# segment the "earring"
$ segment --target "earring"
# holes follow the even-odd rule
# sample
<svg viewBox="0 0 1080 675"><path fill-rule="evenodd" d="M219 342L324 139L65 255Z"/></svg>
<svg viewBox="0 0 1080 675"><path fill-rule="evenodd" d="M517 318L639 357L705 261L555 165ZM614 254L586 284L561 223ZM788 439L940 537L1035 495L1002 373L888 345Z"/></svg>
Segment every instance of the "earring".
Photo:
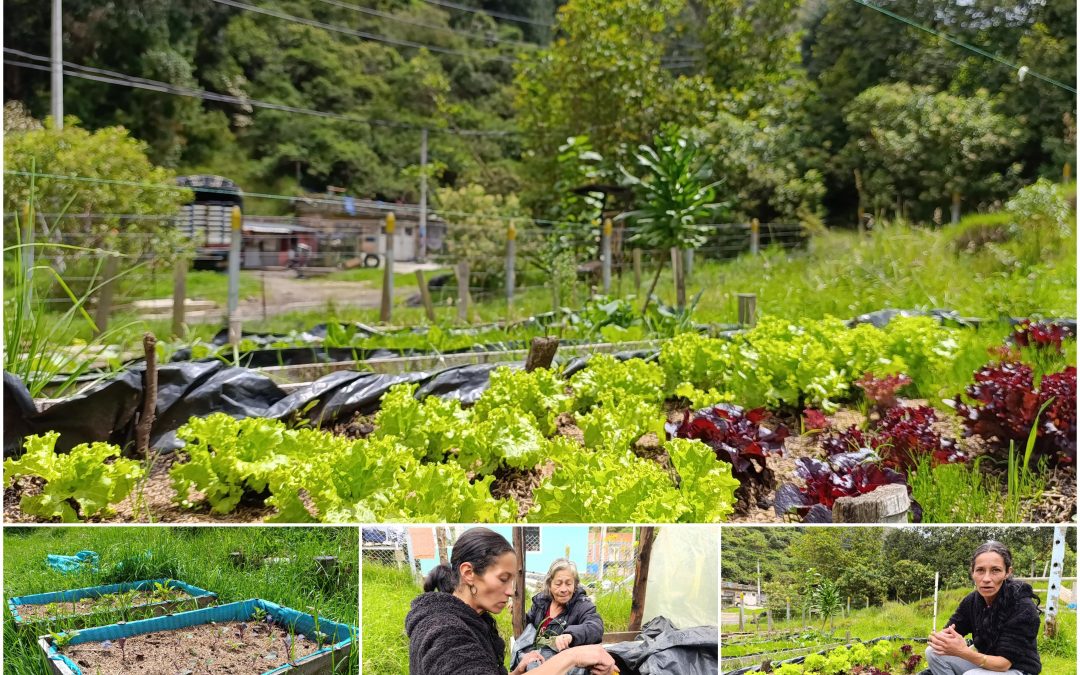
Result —
<svg viewBox="0 0 1080 675"><path fill-rule="evenodd" d="M475 596L477 595L477 590L475 586L475 585L470 584L469 587L472 595Z"/></svg>

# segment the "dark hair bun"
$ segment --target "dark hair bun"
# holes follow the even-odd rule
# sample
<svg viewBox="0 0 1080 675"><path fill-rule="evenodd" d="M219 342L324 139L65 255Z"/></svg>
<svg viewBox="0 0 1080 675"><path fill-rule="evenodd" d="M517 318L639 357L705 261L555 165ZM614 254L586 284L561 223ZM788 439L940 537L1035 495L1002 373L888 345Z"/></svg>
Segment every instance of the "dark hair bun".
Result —
<svg viewBox="0 0 1080 675"><path fill-rule="evenodd" d="M437 566L428 574L424 581L423 586L424 592L430 592L437 591L451 593L455 590L454 575L449 565L444 563Z"/></svg>

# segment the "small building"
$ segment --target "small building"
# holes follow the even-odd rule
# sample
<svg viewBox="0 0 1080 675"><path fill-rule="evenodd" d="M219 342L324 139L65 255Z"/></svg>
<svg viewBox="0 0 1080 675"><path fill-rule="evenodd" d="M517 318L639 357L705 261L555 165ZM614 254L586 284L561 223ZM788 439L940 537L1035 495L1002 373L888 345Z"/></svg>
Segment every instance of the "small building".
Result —
<svg viewBox="0 0 1080 675"><path fill-rule="evenodd" d="M319 265L320 242L315 229L299 225L291 218L279 218L256 216L245 216L242 221L242 250L241 267L245 269L261 269L287 266L289 259L299 251L306 249L312 256L312 265Z"/></svg>
<svg viewBox="0 0 1080 675"><path fill-rule="evenodd" d="M311 195L297 200L295 207L298 225L313 229L325 242L336 242L330 247L340 258L361 257L365 254L385 255L386 244L383 232L387 214L393 211L396 219L394 242L394 261L412 261L417 259L421 248L418 214L413 206L402 205L400 209L394 209L394 204L341 197L336 191L326 195ZM445 222L430 212L427 219L427 235L426 250L428 254L437 254L443 250L446 227Z"/></svg>

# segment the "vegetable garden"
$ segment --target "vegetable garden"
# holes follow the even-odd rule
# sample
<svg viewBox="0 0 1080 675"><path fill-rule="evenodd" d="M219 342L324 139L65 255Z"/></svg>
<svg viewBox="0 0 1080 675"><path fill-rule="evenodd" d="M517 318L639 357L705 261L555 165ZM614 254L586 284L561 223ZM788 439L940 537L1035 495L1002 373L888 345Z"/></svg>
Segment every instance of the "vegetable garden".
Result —
<svg viewBox="0 0 1080 675"><path fill-rule="evenodd" d="M489 364L393 375L338 371L287 393L262 374L214 360L160 367L161 390L146 456L134 456L128 442L143 394L139 367L40 412L26 406L15 427L27 438L20 444L5 438L5 516L12 520L266 520L276 522L444 521L449 522L716 522L728 520L829 522L837 499L871 493L884 484L905 484L913 500L909 519L927 521L1067 521L1075 514L1076 407L1075 322L1039 321L961 327L956 317L883 314L850 325L838 319L791 321L766 316L752 329L712 337L688 331L662 342L658 352L594 356L528 372L515 366ZM18 382L5 381L6 394L19 399Z"/></svg>

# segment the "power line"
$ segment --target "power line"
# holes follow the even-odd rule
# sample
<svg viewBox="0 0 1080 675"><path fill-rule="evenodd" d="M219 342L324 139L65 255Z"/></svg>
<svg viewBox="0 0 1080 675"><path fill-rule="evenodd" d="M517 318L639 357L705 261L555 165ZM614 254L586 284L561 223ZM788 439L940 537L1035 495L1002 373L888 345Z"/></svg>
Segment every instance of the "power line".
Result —
<svg viewBox="0 0 1080 675"><path fill-rule="evenodd" d="M865 0L852 0L856 3L879 12L901 22L958 46L990 59L1016 71L1036 78L1075 94L1077 90L1073 87L1032 70L1026 66L1018 66L992 53L964 42L945 33L937 31L882 7L873 4Z"/></svg>
<svg viewBox="0 0 1080 675"><path fill-rule="evenodd" d="M386 119L368 118L345 114L286 105L252 98L237 96L143 78L122 73L64 61L65 74L72 77L212 101L267 109L371 125L415 130L428 129L432 131L464 136L487 136L498 137L515 135L519 132L511 130L484 130L450 129L429 125L400 122ZM3 52L45 63L49 62L50 58L6 47ZM49 72L51 66L28 63L5 58L5 63L16 66Z"/></svg>
<svg viewBox="0 0 1080 675"><path fill-rule="evenodd" d="M380 34L370 33L306 18L300 17L286 13L233 0L210 0L213 2L244 10L271 16L288 21L306 25L363 39L387 43L396 45L421 49L452 55L496 60L513 63L516 59L499 55L487 55L472 51L462 51L425 44L402 39L393 38Z"/></svg>
<svg viewBox="0 0 1080 675"><path fill-rule="evenodd" d="M534 50L538 45L522 41L505 39L492 35L484 35L450 27L402 17L393 13L359 5L355 5L337 0L318 0L324 3L381 18L408 25L412 25L455 34L465 37L513 45Z"/></svg>
<svg viewBox="0 0 1080 675"><path fill-rule="evenodd" d="M553 27L554 23L522 16L490 10L483 10L463 5L445 0L422 0L426 3L442 7L449 8L476 14L485 14L496 18L546 27Z"/></svg>

